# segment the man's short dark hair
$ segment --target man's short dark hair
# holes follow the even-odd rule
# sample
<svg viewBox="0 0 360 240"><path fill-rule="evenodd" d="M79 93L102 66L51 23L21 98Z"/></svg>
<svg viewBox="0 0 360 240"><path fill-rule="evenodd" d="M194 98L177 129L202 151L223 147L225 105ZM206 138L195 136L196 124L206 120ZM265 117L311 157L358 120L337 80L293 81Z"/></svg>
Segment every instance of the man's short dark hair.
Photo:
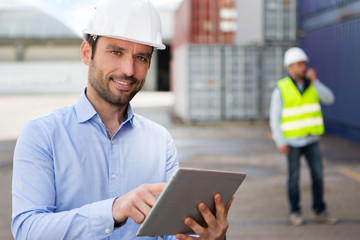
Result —
<svg viewBox="0 0 360 240"><path fill-rule="evenodd" d="M93 60L96 49L97 42L100 37L100 36L89 34L87 34L85 38L86 40L90 45L92 49L91 60Z"/></svg>

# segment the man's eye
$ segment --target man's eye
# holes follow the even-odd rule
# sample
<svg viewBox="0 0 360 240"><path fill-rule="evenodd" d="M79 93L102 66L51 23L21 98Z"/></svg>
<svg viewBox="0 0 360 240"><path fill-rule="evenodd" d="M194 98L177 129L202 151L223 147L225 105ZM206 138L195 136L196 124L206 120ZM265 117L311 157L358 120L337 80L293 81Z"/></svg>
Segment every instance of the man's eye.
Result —
<svg viewBox="0 0 360 240"><path fill-rule="evenodd" d="M147 62L147 58L140 56L138 56L137 59L143 62Z"/></svg>
<svg viewBox="0 0 360 240"><path fill-rule="evenodd" d="M111 51L112 54L116 55L120 55L122 53L119 51Z"/></svg>

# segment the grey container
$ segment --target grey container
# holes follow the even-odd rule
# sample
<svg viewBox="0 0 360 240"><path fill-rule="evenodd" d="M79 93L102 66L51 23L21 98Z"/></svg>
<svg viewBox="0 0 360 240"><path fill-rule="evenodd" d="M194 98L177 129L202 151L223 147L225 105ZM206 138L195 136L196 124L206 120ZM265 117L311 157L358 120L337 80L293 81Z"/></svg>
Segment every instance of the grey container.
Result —
<svg viewBox="0 0 360 240"><path fill-rule="evenodd" d="M175 111L178 116L186 121L207 121L256 119L259 115L259 89L258 76L259 56L257 48L253 47L243 47L227 45L185 45L175 49L173 60L173 83L175 95Z"/></svg>
<svg viewBox="0 0 360 240"><path fill-rule="evenodd" d="M265 42L272 41L296 41L297 37L297 0L264 0L264 29L264 36Z"/></svg>
<svg viewBox="0 0 360 240"><path fill-rule="evenodd" d="M284 66L284 55L287 49L296 45L288 43L290 44L286 44L275 46L267 46L261 49L261 78L260 82L261 96L261 106L260 110L261 114L261 118L265 119L269 119L269 111L271 96L271 94L276 85L277 81L287 76L288 75L287 70Z"/></svg>
<svg viewBox="0 0 360 240"><path fill-rule="evenodd" d="M208 46L202 45L197 46L195 45L189 47L189 59L188 57L189 65L188 79L189 83L189 116L191 121L204 121L221 120L221 101L222 96L221 91L222 69L222 64L221 60L222 56L222 48L218 46Z"/></svg>
<svg viewBox="0 0 360 240"><path fill-rule="evenodd" d="M224 103L223 112L223 118L226 120L242 120L259 119L259 113L260 100L259 91L259 50L255 47L244 47L228 46L224 48L223 66L224 73L223 84L224 88L223 105Z"/></svg>

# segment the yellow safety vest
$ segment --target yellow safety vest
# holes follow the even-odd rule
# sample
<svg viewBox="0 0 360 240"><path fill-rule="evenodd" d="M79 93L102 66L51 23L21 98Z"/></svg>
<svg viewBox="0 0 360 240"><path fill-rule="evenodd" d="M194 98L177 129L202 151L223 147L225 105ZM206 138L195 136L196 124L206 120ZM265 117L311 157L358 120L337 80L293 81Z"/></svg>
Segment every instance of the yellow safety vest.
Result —
<svg viewBox="0 0 360 240"><path fill-rule="evenodd" d="M287 139L302 137L309 135L320 135L324 133L324 126L322 114L317 92L312 84L301 94L298 90L293 81L288 77L277 82L277 86L278 86L281 92L283 101L283 107L281 117L281 129L283 133L284 138Z"/></svg>

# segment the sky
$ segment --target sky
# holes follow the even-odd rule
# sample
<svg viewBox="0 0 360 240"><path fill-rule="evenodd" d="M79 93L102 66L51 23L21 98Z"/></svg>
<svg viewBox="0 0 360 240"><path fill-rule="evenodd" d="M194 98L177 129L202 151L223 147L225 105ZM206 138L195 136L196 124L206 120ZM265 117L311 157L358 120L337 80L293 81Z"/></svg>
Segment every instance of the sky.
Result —
<svg viewBox="0 0 360 240"><path fill-rule="evenodd" d="M81 35L81 31L87 23L91 14L94 10L94 7L102 0L0 0L0 8L5 7L11 7L23 5L35 6L41 9L48 14L58 19L63 22L73 30L76 34ZM179 3L184 0L151 0L158 9L165 8L172 10L176 9Z"/></svg>

